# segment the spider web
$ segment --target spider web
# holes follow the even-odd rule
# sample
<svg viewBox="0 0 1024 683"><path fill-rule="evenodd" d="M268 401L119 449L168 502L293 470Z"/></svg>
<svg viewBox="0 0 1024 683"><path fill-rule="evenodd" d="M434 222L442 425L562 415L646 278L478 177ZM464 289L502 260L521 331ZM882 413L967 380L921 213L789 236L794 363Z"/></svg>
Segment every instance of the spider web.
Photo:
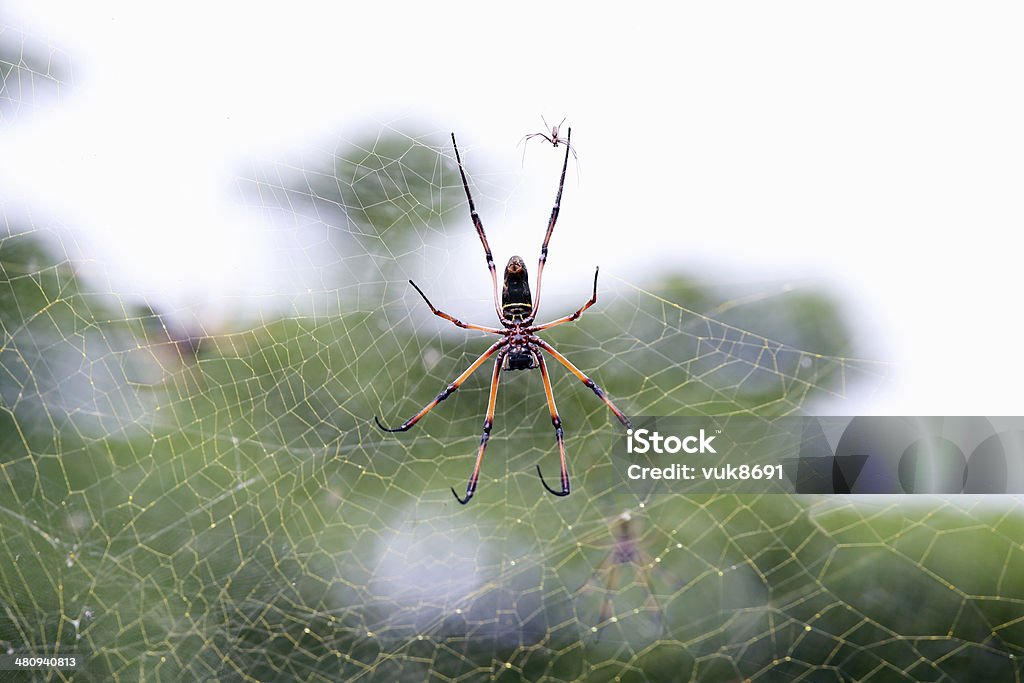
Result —
<svg viewBox="0 0 1024 683"><path fill-rule="evenodd" d="M227 330L190 328L178 313L84 280L54 227L5 217L0 252L0 652L31 655L77 653L87 659L75 680L656 680L761 681L1020 680L1024 619L1022 516L1017 498L978 499L775 496L624 496L608 489L607 439L620 428L594 396L552 363L556 396L566 429L575 492L562 500L543 493L533 467L557 474L553 437L537 372L505 376L479 490L471 505L459 506L447 488L463 486L472 464L487 394L485 369L408 434L382 434L371 422L375 414L393 424L411 415L484 349L488 340L432 317L406 282L412 276L444 311L486 322L488 284L448 146L439 131L416 134L385 128L363 139L347 139L238 176L238 196L276 226L289 305L264 301L262 319ZM670 272L660 276L608 272L596 307L545 337L599 382L629 415L787 415L842 401L885 380L886 366L854 357L836 305L813 291L776 288L726 294ZM485 152L466 146L468 168L484 222L511 210L527 192L486 169ZM3 56L5 102L21 98L9 85L49 73ZM544 310L569 312L587 295L588 272L570 302L549 281ZM557 237L548 273L573 264L569 227Z"/></svg>

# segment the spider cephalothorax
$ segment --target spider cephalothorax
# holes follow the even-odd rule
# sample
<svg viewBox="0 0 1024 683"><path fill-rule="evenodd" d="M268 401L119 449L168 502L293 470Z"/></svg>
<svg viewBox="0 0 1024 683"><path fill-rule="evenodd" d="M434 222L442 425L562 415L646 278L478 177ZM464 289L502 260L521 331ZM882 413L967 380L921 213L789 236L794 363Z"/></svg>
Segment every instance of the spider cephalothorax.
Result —
<svg viewBox="0 0 1024 683"><path fill-rule="evenodd" d="M601 388L548 343L536 336L537 332L578 319L597 299L597 269L595 273L592 297L574 313L544 324L534 324L541 293L541 281L548 254L548 247L559 212L569 154L571 127L565 139L566 152L555 202L549 221L539 260L536 283L537 299L532 299L525 262L518 256L513 256L506 265L501 296L499 301L497 272L481 221L476 211L453 133L452 140L473 223L483 246L492 281L494 307L502 327L498 328L465 323L436 308L414 282L409 281L425 301L432 312L460 327L500 335L499 339L420 411L397 428L386 428L375 415L377 426L386 431L399 432L408 430L439 403L456 391L487 359L496 354L490 389L487 411L475 465L469 480L464 499L451 489L458 501L464 505L472 498L477 487L482 460L492 427L499 379L502 371L540 369L560 457L560 490L552 489L545 481L538 465L537 470L544 487L556 496L567 496L570 491L562 425L556 406L543 351L563 365L600 398L627 428L631 427L630 421L607 397ZM557 126L553 133L557 140Z"/></svg>

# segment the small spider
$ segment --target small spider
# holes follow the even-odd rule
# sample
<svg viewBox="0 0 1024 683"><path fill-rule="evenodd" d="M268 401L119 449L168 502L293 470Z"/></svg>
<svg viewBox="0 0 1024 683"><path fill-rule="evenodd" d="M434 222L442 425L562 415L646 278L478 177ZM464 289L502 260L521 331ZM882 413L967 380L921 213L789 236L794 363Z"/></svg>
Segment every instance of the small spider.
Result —
<svg viewBox="0 0 1024 683"><path fill-rule="evenodd" d="M498 328L465 323L434 307L420 288L410 279L411 284L425 301L432 313L462 328L495 334L501 337L421 410L397 428L388 428L375 416L375 422L383 431L400 432L408 430L437 405L451 395L491 356L497 354L492 374L488 404L476 461L463 498L452 487L452 492L461 504L466 504L475 493L482 461L493 423L499 378L502 371L540 369L551 419L559 451L561 488L557 491L547 484L538 464L537 471L543 485L549 492L557 496L567 496L570 492L562 424L557 410L543 351L562 364L602 400L625 427L632 428L631 422L609 399L598 385L549 344L538 337L536 333L577 319L596 302L598 270L595 271L592 297L573 313L544 324L534 324L541 293L541 280L548 253L548 247L559 212L569 154L571 127L565 140L566 152L556 197L541 250L536 281L536 302L531 297L525 261L519 256L511 256L504 272L504 286L499 300L496 268L483 226L475 208L453 133L452 141L472 220L483 247L492 282L494 308L502 327Z"/></svg>
<svg viewBox="0 0 1024 683"><path fill-rule="evenodd" d="M655 560L641 549L637 523L629 511L625 511L615 519L610 529L615 543L585 583L576 592L581 598L589 593L598 592L601 596L601 604L598 616L598 622L593 628L600 638L601 628L613 619L614 597L630 585L622 579L629 576L628 569L633 573L633 582L640 584L647 596L642 609L650 614L657 632L664 634L663 610L655 595L650 573L659 567ZM638 614L640 608L633 611Z"/></svg>
<svg viewBox="0 0 1024 683"><path fill-rule="evenodd" d="M561 144L567 147L568 150L572 152L574 159L578 159L575 149L571 145L568 138L560 138L560 128L565 121L565 117L558 125L552 126L548 126L546 119L542 116L542 121L545 127L545 132L538 132L529 134L523 137L520 143L524 142L536 137L540 137L551 144L554 148ZM546 131L550 129L550 134Z"/></svg>

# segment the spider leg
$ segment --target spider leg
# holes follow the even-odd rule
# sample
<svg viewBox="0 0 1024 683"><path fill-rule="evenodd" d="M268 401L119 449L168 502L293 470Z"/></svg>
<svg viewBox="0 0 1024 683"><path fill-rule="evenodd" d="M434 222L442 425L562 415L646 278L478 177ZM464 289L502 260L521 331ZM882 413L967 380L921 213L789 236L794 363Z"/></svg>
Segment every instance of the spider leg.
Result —
<svg viewBox="0 0 1024 683"><path fill-rule="evenodd" d="M429 307L432 313L451 322L458 327L466 329L482 331L497 334L502 334L504 330L496 328L465 323L442 311L434 307L422 290L410 279L409 282L421 296Z"/></svg>
<svg viewBox="0 0 1024 683"><path fill-rule="evenodd" d="M373 416L377 426L384 431L391 432L403 432L408 430L438 404L457 390L465 381L475 371L492 355L506 344L507 340L503 338L491 346L460 375L443 390L428 404L415 415L397 428L389 428L383 425L378 418Z"/></svg>
<svg viewBox="0 0 1024 683"><path fill-rule="evenodd" d="M643 555L642 559L645 564L636 566L636 573L642 580L648 594L648 598L645 602L644 607L645 611L650 611L654 616L659 635L664 635L665 631L664 615L664 611L654 592L654 586L652 581L650 567L655 566L653 562L649 556Z"/></svg>
<svg viewBox="0 0 1024 683"><path fill-rule="evenodd" d="M531 322L539 308L543 270L547 259L549 243L560 211L560 202L562 197L570 147L569 143L571 136L571 128L569 128L565 139L566 151L555 201L550 217L545 237L541 249L538 267L536 292L533 307L529 322Z"/></svg>
<svg viewBox="0 0 1024 683"><path fill-rule="evenodd" d="M546 363L542 355L537 355L552 423L554 427L560 458L560 471L561 491L554 490L545 481L539 465L537 465L537 470L543 486L551 493L560 497L569 495L570 487L561 421L557 409Z"/></svg>
<svg viewBox="0 0 1024 683"><path fill-rule="evenodd" d="M613 594L617 587L619 575L619 564L614 561L614 555L611 551L598 565L587 580L576 592L577 596L589 595L593 591L600 591L601 603L599 610L597 622L594 626L597 634L596 639L600 640L603 631L596 629L612 619L613 613ZM603 586L596 581L604 574L604 582Z"/></svg>
<svg viewBox="0 0 1024 683"><path fill-rule="evenodd" d="M470 191L457 146L454 133L451 136L461 178L467 198L472 220L485 252L485 257L492 281L493 299L495 310L500 320L505 319L501 309L498 293L498 287L496 269L491 250L488 243L481 220L478 215Z"/></svg>
<svg viewBox="0 0 1024 683"><path fill-rule="evenodd" d="M477 487L480 469L482 461L493 423L499 378L505 354L501 352L496 360L491 382L489 400L477 457L472 473L468 481L465 498L460 498L454 488L451 489L453 494L460 504L466 505L473 496Z"/></svg>
<svg viewBox="0 0 1024 683"><path fill-rule="evenodd" d="M550 138L546 134L542 133L531 133L523 136L517 145L517 149L519 145L523 145L522 164L525 165L525 156L527 149L524 143L535 137L541 137L548 142L552 142Z"/></svg>
<svg viewBox="0 0 1024 683"><path fill-rule="evenodd" d="M530 335L529 341L539 346L550 354L561 363L600 398L612 411L618 419L627 429L631 429L632 425L630 421L612 402L601 388L596 383L580 370L563 355L546 342L538 337Z"/></svg>
<svg viewBox="0 0 1024 683"><path fill-rule="evenodd" d="M619 569L619 563L613 563L608 573L608 578L605 585L604 592L604 598L599 616L601 624L611 619L612 615L613 603L612 595L617 586L617 582Z"/></svg>
<svg viewBox="0 0 1024 683"><path fill-rule="evenodd" d="M528 332L531 333L551 328L565 323L572 322L579 318L586 310L596 303L597 299L597 281L599 268L595 270L593 295L585 304L572 314L555 320L550 322L528 328Z"/></svg>
<svg viewBox="0 0 1024 683"><path fill-rule="evenodd" d="M525 135L520 141L519 145L520 144L533 138L537 137L541 137L549 143L553 143L553 141L547 134L538 132Z"/></svg>

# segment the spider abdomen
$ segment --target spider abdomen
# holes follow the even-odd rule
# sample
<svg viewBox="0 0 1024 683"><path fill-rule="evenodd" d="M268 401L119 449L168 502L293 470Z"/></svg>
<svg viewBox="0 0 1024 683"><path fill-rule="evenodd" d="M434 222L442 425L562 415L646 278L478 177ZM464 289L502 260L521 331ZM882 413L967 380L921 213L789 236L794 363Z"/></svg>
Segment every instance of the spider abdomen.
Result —
<svg viewBox="0 0 1024 683"><path fill-rule="evenodd" d="M527 272L523 259L518 256L512 256L509 261L504 272L504 285L502 293L502 312L505 317L514 321L522 321L531 316L533 309L532 301Z"/></svg>
<svg viewBox="0 0 1024 683"><path fill-rule="evenodd" d="M518 348L513 347L509 351L505 358L503 370L528 370L538 368L539 364L535 354L526 347Z"/></svg>

